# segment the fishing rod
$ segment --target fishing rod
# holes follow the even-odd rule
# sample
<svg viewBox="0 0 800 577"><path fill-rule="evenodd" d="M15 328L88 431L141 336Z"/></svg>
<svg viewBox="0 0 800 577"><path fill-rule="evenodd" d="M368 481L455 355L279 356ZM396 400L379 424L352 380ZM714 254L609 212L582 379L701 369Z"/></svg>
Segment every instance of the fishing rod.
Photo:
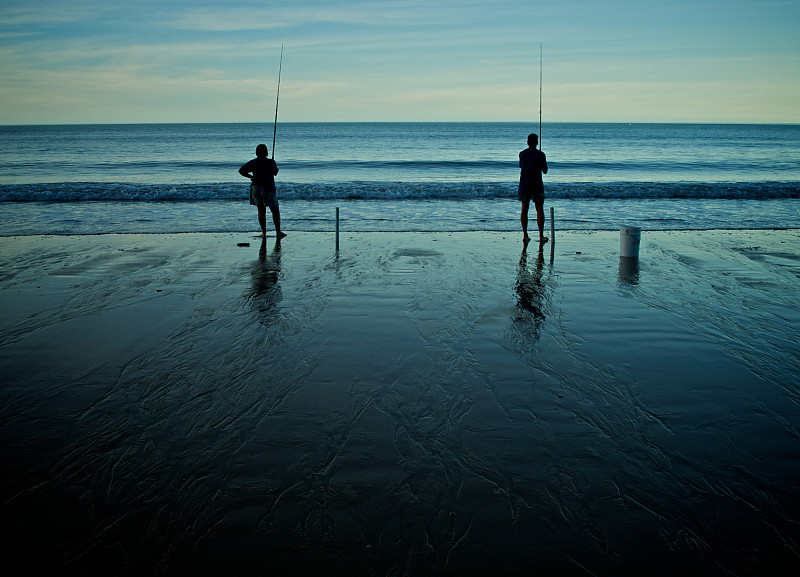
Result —
<svg viewBox="0 0 800 577"><path fill-rule="evenodd" d="M273 160L275 156L275 147L277 126L280 85L282 67L283 47L284 47L282 42L279 69L279 73L277 85L276 105L275 110L275 116L273 133L272 154Z"/></svg>
<svg viewBox="0 0 800 577"><path fill-rule="evenodd" d="M539 103L539 150L541 150L542 133L542 45L540 42L540 80Z"/></svg>

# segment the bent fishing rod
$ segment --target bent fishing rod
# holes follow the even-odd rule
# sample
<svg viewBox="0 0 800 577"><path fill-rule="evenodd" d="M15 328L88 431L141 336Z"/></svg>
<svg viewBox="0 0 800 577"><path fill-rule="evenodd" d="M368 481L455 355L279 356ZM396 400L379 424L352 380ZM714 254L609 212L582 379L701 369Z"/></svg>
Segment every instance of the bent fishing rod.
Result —
<svg viewBox="0 0 800 577"><path fill-rule="evenodd" d="M282 43L281 50L279 68L279 72L277 86L276 104L275 111L275 116L273 132L272 155L273 161L275 156L275 147L277 126L280 86L282 66L283 49L283 45Z"/></svg>
<svg viewBox="0 0 800 577"><path fill-rule="evenodd" d="M539 107L539 149L541 152L542 132L542 45L540 42L540 74Z"/></svg>

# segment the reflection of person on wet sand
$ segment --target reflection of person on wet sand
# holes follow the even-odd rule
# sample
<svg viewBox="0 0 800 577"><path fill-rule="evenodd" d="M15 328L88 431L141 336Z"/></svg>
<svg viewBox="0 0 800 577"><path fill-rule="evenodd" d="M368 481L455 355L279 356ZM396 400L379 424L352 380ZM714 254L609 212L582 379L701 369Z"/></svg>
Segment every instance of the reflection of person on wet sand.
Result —
<svg viewBox="0 0 800 577"><path fill-rule="evenodd" d="M276 241L272 253L268 255L266 239L262 239L258 261L252 266L252 296L254 304L260 312L267 312L273 309L282 298L281 289L278 283L281 268L280 251L281 247L280 240Z"/></svg>
<svg viewBox="0 0 800 577"><path fill-rule="evenodd" d="M535 149L539 139L536 134L530 134L527 140L528 148L519 153L520 178L518 190L518 199L522 202L520 219L524 235L523 242L527 243L531 240L527 231L529 204L533 200L537 215L537 223L539 231L539 243L545 243L549 239L543 235L545 222L544 205L544 192L542 178L542 173L546 174L548 170L545 154L540 150Z"/></svg>
<svg viewBox="0 0 800 577"><path fill-rule="evenodd" d="M520 314L516 320L520 320L527 315L524 313L531 313L533 317L534 331L537 338L539 329L545 318L544 308L545 292L545 284L543 278L544 258L542 245L540 244L533 270L529 270L528 266L527 245L523 248L519 263L515 288L517 295L517 304Z"/></svg>

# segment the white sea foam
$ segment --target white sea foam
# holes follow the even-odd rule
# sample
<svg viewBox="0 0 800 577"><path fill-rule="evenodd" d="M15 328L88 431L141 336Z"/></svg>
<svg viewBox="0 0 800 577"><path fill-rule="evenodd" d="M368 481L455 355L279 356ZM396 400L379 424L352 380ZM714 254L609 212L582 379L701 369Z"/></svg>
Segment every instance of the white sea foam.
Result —
<svg viewBox="0 0 800 577"><path fill-rule="evenodd" d="M247 184L240 182L232 183L166 184L103 183L77 183L0 185L0 202L58 201L62 202L103 201L156 201L189 202L239 200L247 196ZM586 182L582 183L547 183L546 196L556 199L795 199L800 198L800 182L722 182L716 183L694 182ZM280 197L287 200L349 199L387 200L418 199L499 199L516 197L516 182L414 182L363 181L359 182L327 182L313 183L279 182L278 189Z"/></svg>

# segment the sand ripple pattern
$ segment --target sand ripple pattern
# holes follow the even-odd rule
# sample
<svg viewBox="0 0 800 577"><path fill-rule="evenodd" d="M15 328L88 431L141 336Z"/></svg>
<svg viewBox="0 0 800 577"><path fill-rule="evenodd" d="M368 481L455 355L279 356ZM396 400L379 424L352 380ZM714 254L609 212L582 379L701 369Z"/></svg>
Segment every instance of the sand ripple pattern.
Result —
<svg viewBox="0 0 800 577"><path fill-rule="evenodd" d="M795 231L645 233L640 261L620 262L615 233L568 233L540 253L533 244L523 251L515 233L346 234L336 255L330 234L300 233L278 245L242 235L219 234L0 239L3 324L0 333L0 365L2 369L3 513L18 533L5 541L48 572L128 574L238 573L362 575L661 574L750 575L800 562L797 480L800 476L800 235Z"/></svg>

